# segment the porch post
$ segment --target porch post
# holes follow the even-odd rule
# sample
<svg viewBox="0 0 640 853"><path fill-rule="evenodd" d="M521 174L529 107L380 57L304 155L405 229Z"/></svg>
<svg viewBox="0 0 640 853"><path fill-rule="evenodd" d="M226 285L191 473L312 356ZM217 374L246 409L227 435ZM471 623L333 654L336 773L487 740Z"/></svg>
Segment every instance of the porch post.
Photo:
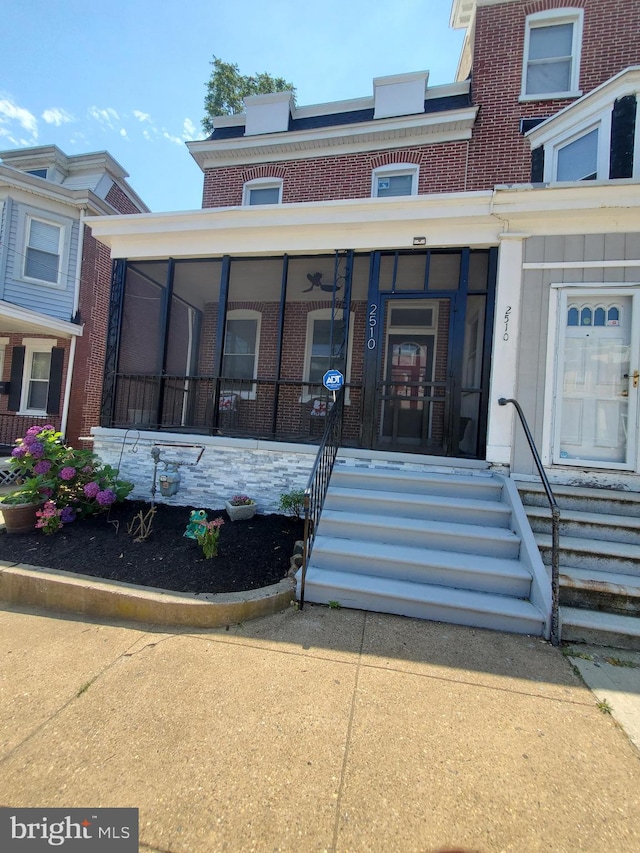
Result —
<svg viewBox="0 0 640 853"><path fill-rule="evenodd" d="M514 232L499 235L500 245L496 286L495 317L492 352L492 370L489 399L486 460L495 464L511 465L512 460L514 427L514 407L499 407L498 398L517 398L518 345L521 320L520 314L522 290L524 240L530 235Z"/></svg>

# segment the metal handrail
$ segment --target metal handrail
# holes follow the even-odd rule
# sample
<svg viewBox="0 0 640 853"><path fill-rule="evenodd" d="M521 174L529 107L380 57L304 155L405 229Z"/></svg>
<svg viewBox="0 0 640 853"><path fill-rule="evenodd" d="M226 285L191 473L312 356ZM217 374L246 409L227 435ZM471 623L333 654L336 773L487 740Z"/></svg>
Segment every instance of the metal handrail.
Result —
<svg viewBox="0 0 640 853"><path fill-rule="evenodd" d="M540 476L550 506L552 519L552 551L551 574L552 596L551 631L551 641L554 646L559 646L561 638L561 631L559 623L559 533L560 509L557 503L537 449L530 429L521 407L517 400L510 398L500 398L497 403L502 407L509 403L513 404L518 414L534 460Z"/></svg>
<svg viewBox="0 0 640 853"><path fill-rule="evenodd" d="M301 569L301 577L299 607L303 610L307 566L335 461L341 440L344 403L344 386L337 393L336 398L327 415L324 433L318 451L304 494L304 506L305 520L303 540L303 559Z"/></svg>

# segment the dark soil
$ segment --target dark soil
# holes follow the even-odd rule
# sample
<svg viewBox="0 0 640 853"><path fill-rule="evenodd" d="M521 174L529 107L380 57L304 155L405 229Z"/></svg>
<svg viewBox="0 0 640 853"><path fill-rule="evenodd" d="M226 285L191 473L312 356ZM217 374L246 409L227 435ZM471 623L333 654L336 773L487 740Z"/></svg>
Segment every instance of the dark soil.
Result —
<svg viewBox="0 0 640 853"><path fill-rule="evenodd" d="M126 528L139 511L146 513L151 506L140 501L127 501L102 514L73 522L52 535L45 535L39 530L26 534L0 534L0 561L16 562L175 591L198 593L234 592L253 589L276 583L287 575L296 540L302 539L302 522L280 515L256 515L250 520L230 522L224 510L208 510L208 520L221 517L225 520L220 532L218 556L206 560L197 541L184 536L191 508L158 504L150 535L143 542L136 542Z"/></svg>

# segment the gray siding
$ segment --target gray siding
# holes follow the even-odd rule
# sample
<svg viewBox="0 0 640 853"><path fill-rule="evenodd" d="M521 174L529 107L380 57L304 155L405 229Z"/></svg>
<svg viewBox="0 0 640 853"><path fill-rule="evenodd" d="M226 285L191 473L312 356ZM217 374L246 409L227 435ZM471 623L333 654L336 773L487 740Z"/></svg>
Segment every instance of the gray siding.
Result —
<svg viewBox="0 0 640 853"><path fill-rule="evenodd" d="M21 307L67 321L71 319L73 307L80 221L50 213L46 210L20 204L14 202L8 205L9 210L6 214L4 232L7 246L5 271L1 284L2 299ZM65 226L65 245L62 255L63 265L60 286L56 287L27 281L22 278L25 244L24 231L27 214L41 217Z"/></svg>
<svg viewBox="0 0 640 853"><path fill-rule="evenodd" d="M518 373L516 397L520 402L531 427L538 448L542 449L549 306L552 283L627 283L640 282L640 267L615 267L559 269L526 269L523 273L523 288L521 308L521 326L518 355ZM621 260L640 260L640 233L599 235L532 237L525 242L524 263L591 262ZM521 429L516 426L512 469L517 473L533 474L534 470L531 454Z"/></svg>

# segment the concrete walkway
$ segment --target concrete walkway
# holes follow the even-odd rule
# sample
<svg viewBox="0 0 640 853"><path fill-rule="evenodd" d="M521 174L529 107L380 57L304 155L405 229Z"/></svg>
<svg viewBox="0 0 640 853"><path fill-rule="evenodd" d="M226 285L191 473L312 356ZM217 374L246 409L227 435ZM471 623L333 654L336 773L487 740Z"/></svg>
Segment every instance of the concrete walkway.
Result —
<svg viewBox="0 0 640 853"><path fill-rule="evenodd" d="M140 808L140 850L161 853L277 851L432 851L455 846L471 851L637 852L640 848L640 754L610 715L603 713L562 654L541 640L354 611L307 606L226 630L161 630L6 608L0 610L0 804L14 806L127 806Z"/></svg>

